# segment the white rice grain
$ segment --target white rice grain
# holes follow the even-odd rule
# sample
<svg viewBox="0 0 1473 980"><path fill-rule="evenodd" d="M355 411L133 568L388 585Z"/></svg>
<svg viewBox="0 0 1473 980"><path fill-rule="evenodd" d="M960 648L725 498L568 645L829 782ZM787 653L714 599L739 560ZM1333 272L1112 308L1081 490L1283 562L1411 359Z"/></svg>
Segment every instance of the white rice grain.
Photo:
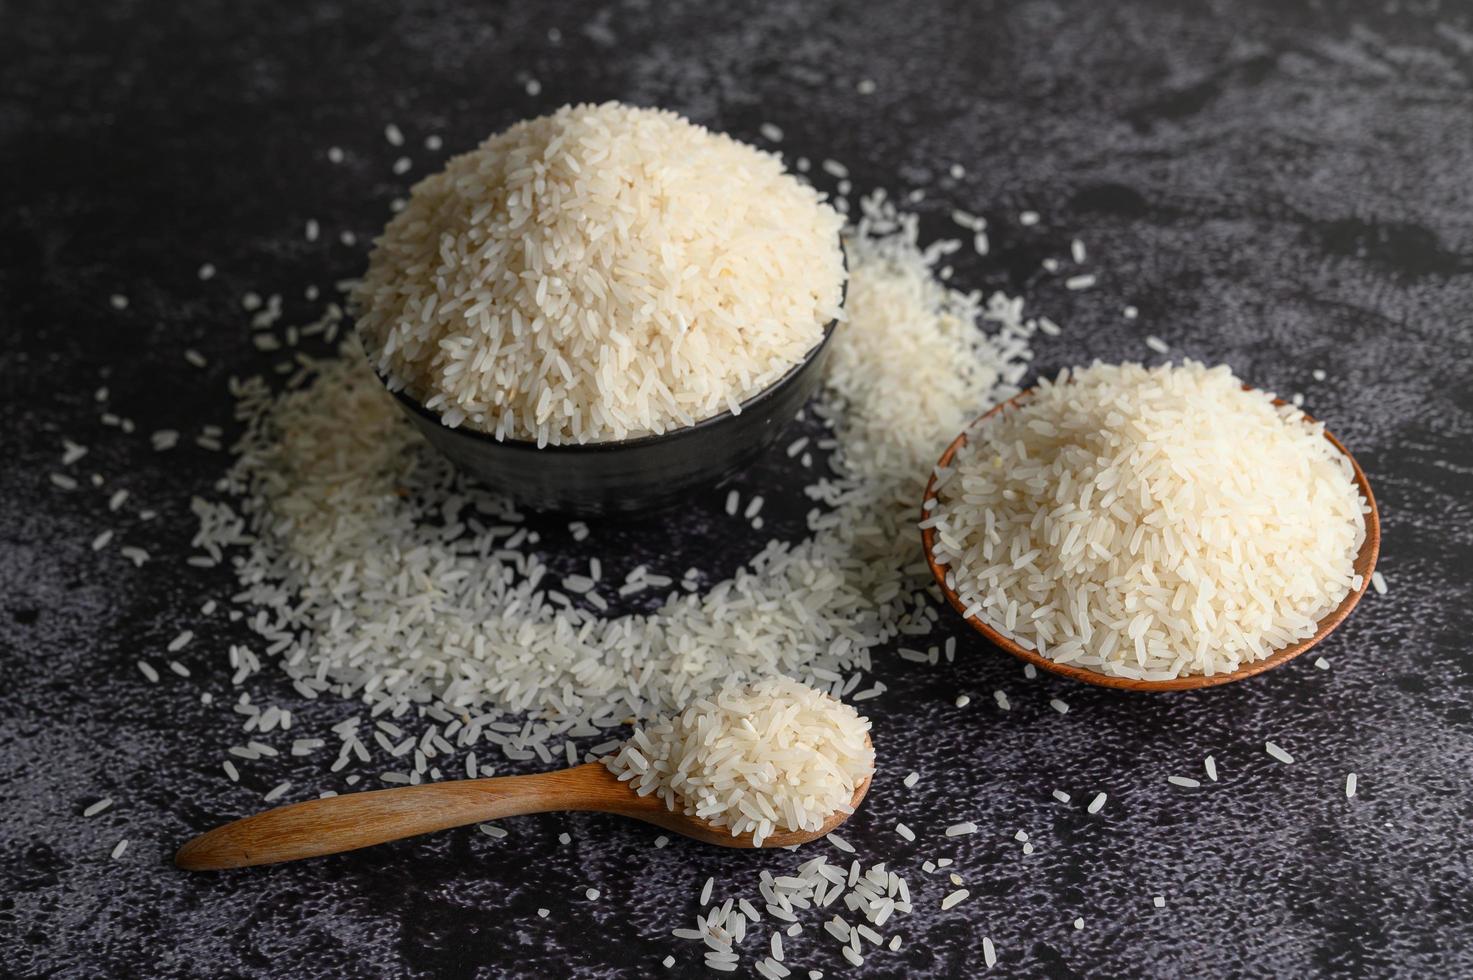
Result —
<svg viewBox="0 0 1473 980"><path fill-rule="evenodd" d="M1295 760L1289 753L1271 741L1265 742L1265 749L1268 755L1280 762L1286 764L1292 764Z"/></svg>
<svg viewBox="0 0 1473 980"><path fill-rule="evenodd" d="M957 905L969 897L969 891L965 889L958 889L947 894L941 901L941 908L944 910L949 909Z"/></svg>

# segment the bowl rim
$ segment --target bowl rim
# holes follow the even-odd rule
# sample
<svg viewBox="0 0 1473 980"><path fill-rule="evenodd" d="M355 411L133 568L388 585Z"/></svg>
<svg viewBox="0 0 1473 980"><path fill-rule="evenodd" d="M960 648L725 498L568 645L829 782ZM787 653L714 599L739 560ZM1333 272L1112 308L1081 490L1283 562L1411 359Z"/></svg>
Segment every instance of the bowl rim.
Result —
<svg viewBox="0 0 1473 980"><path fill-rule="evenodd" d="M729 408L688 425L631 438L581 443L552 443L539 447L535 441L517 438L497 439L494 434L471 426L444 427L441 415L427 408L403 389L393 389L387 380L371 362L371 368L386 391L408 410L448 432L465 437L482 444L512 451L526 451L538 453L556 452L562 454L586 453L593 454L642 448L705 431L760 406L772 398L820 355L828 345L840 321L836 317L826 325L818 341L782 375L738 405L741 411L734 413Z"/></svg>
<svg viewBox="0 0 1473 980"><path fill-rule="evenodd" d="M1043 670L1084 683L1102 687L1148 692L1192 690L1218 686L1253 677L1286 663L1317 645L1346 619L1368 589L1379 555L1381 534L1378 506L1365 473L1351 452L1326 428L1322 434L1350 462L1355 484L1367 502L1366 534L1352 565L1362 579L1360 587L1349 592L1336 607L1318 621L1315 634L1273 652L1269 657L1240 666L1235 672L1211 675L1193 675L1165 680L1140 679L1103 674L1084 667L1058 663L1034 650L1029 650L975 616L967 616L958 594L946 585L946 566L939 563L934 554L935 528L922 528L922 542L926 560L934 579L951 606L975 631L1004 651ZM943 452L928 480L923 497L922 515L929 513L924 502L936 499L936 468L946 468L966 442L969 433L995 415L1016 405L1037 390L1033 386L992 407L967 425ZM1290 404L1282 399L1274 398L1275 407ZM1305 411L1304 417L1312 423L1318 421ZM1246 384L1244 390L1255 390Z"/></svg>

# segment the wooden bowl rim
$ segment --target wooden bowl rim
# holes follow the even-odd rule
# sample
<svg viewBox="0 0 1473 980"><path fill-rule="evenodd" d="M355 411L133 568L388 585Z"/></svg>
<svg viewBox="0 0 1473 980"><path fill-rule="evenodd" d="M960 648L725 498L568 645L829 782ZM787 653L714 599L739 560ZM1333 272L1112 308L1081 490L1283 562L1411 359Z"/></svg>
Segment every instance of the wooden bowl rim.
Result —
<svg viewBox="0 0 1473 980"><path fill-rule="evenodd" d="M981 635L1008 653L1046 671L1087 684L1134 691L1180 691L1212 687L1250 678L1290 661L1318 644L1345 620L1368 589L1379 556L1380 540L1379 510L1369 483L1357 459L1327 428L1323 434L1351 464L1356 485L1368 504L1365 537L1352 566L1362 579L1360 587L1350 592L1333 611L1320 620L1315 634L1274 652L1270 657L1249 663L1230 673L1213 675L1195 675L1167 680L1150 680L1108 675L1069 664L1060 664L1020 645L974 616L966 616L963 604L945 580L946 567L934 558L934 528L922 528L922 543L932 575L951 606ZM944 451L935 468L946 468L966 442L968 434L991 417L1019 403L1035 391L1032 387L998 404L967 425ZM936 475L934 467L923 496L923 520L927 513L924 502L936 498ZM1274 398L1275 406L1289 404L1282 399ZM1318 421L1305 412L1304 416L1311 422Z"/></svg>

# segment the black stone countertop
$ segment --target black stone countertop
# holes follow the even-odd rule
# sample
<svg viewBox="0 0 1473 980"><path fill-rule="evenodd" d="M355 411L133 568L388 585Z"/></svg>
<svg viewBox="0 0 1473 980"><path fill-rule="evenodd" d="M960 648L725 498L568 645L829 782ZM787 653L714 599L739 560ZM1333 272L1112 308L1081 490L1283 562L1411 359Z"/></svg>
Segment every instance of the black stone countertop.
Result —
<svg viewBox="0 0 1473 980"><path fill-rule="evenodd" d="M1280 393L1299 392L1359 456L1383 507L1385 596L1371 595L1319 652L1256 680L1192 695L1135 696L1022 675L1020 665L964 632L956 663L923 670L882 655L875 671L891 690L869 704L881 757L877 787L846 833L866 857L903 869L919 896L902 947L851 971L816 925L788 943L790 964L839 976L978 976L984 934L998 945L997 975L1473 975L1473 658L1473 369L1473 12L1455 3L1004 3L922 0L901 4L621 2L605 5L352 2L55 4L23 0L0 8L0 432L0 972L24 976L642 976L704 973L694 947L667 934L693 917L699 883L714 874L719 894L749 894L758 868L785 862L676 842L656 852L647 828L581 814L511 820L501 842L467 829L299 865L210 876L175 872L168 856L191 833L255 809L277 780L292 779L291 800L345 787L315 759L246 764L239 786L220 773L226 747L241 738L223 652L247 631L199 608L232 592L228 571L188 567L191 494L209 493L225 457L192 445L201 424L230 425L226 378L270 369L249 342L242 294L282 292L290 319L311 313L302 290L356 274L389 202L412 180L495 129L571 100L615 98L665 106L754 142L764 120L784 128L784 152L846 162L858 190L928 186L926 229L942 234L953 206L990 218L994 255L957 259L957 282L1018 292L1066 328L1033 344L1040 373L1089 359L1145 358L1147 333ZM740 482L770 497L762 533L722 519L719 491L678 517L595 527L587 546L616 572L641 559L681 572L692 553L721 573L769 536L800 533L800 475L774 458ZM269 670L258 681L312 735L353 711L344 702L303 702ZM186 627L198 636L181 657L193 674L148 684L133 664ZM1071 293L1038 262L1085 240L1098 287ZM945 883L918 865L951 854L974 898L943 914ZM1193 791L1167 785L1167 774L1197 775L1211 752L1222 780ZM146 433L180 427L181 448L155 454ZM78 464L61 466L63 435L91 448ZM982 832L946 841L940 828L969 817ZM137 570L118 550L142 544L155 559ZM100 423L103 410L135 421L131 436ZM1290 767L1265 755L1266 738L1295 754ZM80 476L77 491L54 489L49 472ZM80 811L104 794L118 802L92 819ZM382 136L391 120L408 136L401 152ZM1102 814L1083 812L1094 791L1110 794ZM1025 858L1012 834L1022 827L1038 849ZM183 362L185 345L209 358L203 371ZM97 554L89 543L107 527L117 539ZM132 495L117 514L105 502L120 487ZM400 152L414 159L408 177L390 172ZM894 834L897 819L919 832L913 845ZM303 239L308 218L322 222L322 241Z"/></svg>

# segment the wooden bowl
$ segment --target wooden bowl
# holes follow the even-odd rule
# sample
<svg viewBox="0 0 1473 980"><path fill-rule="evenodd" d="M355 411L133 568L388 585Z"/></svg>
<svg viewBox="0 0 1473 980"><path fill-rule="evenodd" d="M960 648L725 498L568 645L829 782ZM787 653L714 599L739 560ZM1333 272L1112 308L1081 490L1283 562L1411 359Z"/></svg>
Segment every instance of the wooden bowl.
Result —
<svg viewBox="0 0 1473 980"><path fill-rule="evenodd" d="M1343 622L1368 588L1379 555L1380 537L1379 515L1376 502L1365 474L1353 456L1339 440L1326 430L1325 437L1350 461L1355 483L1369 506L1366 516L1366 535L1352 566L1362 580L1360 588L1349 593L1338 606L1322 619L1313 635L1276 651L1269 657L1243 665L1234 672L1209 676L1196 675L1164 680L1148 680L1108 675L1069 664L1059 664L1035 651L1026 649L975 616L965 616L965 607L956 593L946 585L946 567L937 562L934 553L934 528L923 528L922 539L927 562L936 581L949 603L978 632L1001 649L1039 668L1080 682L1106 687L1139 691L1174 691L1204 688L1249 678L1286 663L1315 646ZM994 407L969 425L947 448L938 461L938 468L948 467L959 449L967 444L967 432L999 412L1016 404L1031 393L1030 389ZM930 501L936 494L934 471L927 484L923 500ZM1286 404L1282 399L1275 399L1276 406Z"/></svg>

